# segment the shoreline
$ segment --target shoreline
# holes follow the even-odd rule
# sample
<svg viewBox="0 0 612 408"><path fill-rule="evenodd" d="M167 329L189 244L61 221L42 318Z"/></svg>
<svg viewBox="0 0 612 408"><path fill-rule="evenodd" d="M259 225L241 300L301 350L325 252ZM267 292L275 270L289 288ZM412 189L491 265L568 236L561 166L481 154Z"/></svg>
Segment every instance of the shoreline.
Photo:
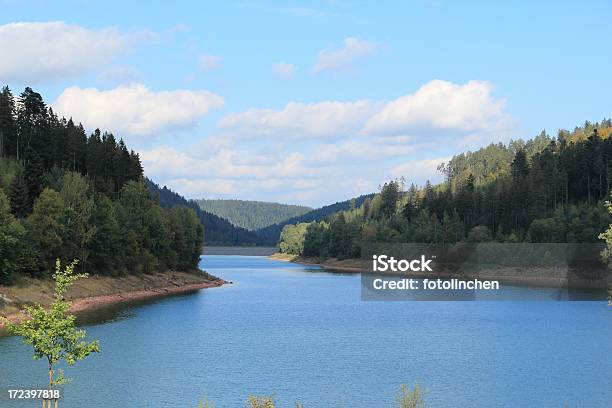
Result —
<svg viewBox="0 0 612 408"><path fill-rule="evenodd" d="M212 277L203 271L175 272L158 273L150 275L114 277L93 276L76 283L74 290L69 291L69 300L73 302L69 312L78 315L82 313L132 302L174 296L198 291L202 289L214 288L231 283L220 278ZM45 305L50 304L54 281L29 279L20 286L0 286L0 314L12 321L18 321L24 317L20 310L23 306L38 303ZM5 329L0 323L0 330Z"/></svg>
<svg viewBox="0 0 612 408"><path fill-rule="evenodd" d="M438 278L442 279L459 278L463 279L482 278L489 280L496 280L501 283L526 287L559 288L585 290L607 291L607 281L592 281L580 280L570 281L566 278L562 278L549 276L511 276L512 269L501 271L507 273L489 273L474 275L460 275L446 272L434 273L419 273L411 272L411 277L420 278ZM343 273L371 273L362 267L362 259L349 259L343 260L333 259L328 259L321 261L311 258L307 258L295 255L279 253L275 253L267 258L281 261L297 263L303 265L319 266L324 269L334 272ZM392 276L397 276L397 274L392 273L382 274Z"/></svg>

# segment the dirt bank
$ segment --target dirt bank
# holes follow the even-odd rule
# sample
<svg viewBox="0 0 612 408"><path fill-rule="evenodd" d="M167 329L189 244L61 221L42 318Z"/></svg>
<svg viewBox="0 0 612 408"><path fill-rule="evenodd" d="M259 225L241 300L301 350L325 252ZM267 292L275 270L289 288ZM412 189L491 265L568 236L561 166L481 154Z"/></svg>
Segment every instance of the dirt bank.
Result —
<svg viewBox="0 0 612 408"><path fill-rule="evenodd" d="M572 279L567 279L567 270L551 268L531 268L529 274L525 276L524 269L518 268L499 268L490 270L483 270L473 275L461 275L454 273L439 272L435 273L423 273L411 272L409 276L419 278L482 278L490 280L497 280L502 283L519 286L565 288L605 291L610 283L608 276L598 280L586 280L572 275ZM363 259L352 259L340 260L332 258L323 260L316 258L302 257L289 254L277 253L269 256L269 258L282 261L293 262L305 265L316 265L333 272L369 273L368 266Z"/></svg>
<svg viewBox="0 0 612 408"><path fill-rule="evenodd" d="M68 298L74 302L71 311L76 313L84 311L130 301L135 301L196 291L200 289L217 287L229 282L211 276L201 271L192 272L172 272L133 276L112 277L102 276L93 276L77 281L68 293ZM12 286L0 286L0 314L13 320L19 318L19 310L25 305L31 305L37 303L48 305L52 302L53 290L53 281L25 278L17 284Z"/></svg>

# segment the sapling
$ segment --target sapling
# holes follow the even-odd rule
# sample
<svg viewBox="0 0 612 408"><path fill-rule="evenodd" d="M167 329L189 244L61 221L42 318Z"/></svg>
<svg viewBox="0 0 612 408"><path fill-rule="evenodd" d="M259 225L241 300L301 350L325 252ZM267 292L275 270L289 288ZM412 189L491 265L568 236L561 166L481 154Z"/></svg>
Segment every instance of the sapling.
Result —
<svg viewBox="0 0 612 408"><path fill-rule="evenodd" d="M65 294L77 279L88 277L86 273L74 274L74 268L78 261L74 261L62 270L60 261L57 259L55 272L53 276L55 283L53 303L47 308L41 305L27 306L22 310L24 318L16 323L0 316L0 323L5 326L9 333L23 338L24 342L31 345L34 350L33 359L46 359L48 363L49 375L49 390L52 390L54 385L64 384L67 380L60 371L54 379L54 368L56 364L63 360L70 366L85 358L92 353L100 351L99 342L95 340L89 342L83 340L86 335L86 331L76 327L74 315L69 312L72 302L65 299Z"/></svg>

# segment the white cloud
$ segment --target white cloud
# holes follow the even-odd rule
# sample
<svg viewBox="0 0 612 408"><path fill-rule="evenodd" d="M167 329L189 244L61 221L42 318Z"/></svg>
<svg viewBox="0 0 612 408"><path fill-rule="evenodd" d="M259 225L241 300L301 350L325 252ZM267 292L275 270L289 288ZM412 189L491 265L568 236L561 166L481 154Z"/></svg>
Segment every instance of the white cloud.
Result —
<svg viewBox="0 0 612 408"><path fill-rule="evenodd" d="M362 100L354 102L328 101L306 104L291 101L281 110L252 108L244 112L227 114L219 122L219 127L241 137L266 136L281 140L289 138L340 139L356 136L375 138L377 143L387 145L418 144L422 146L450 138L447 142L472 146L475 142L484 143L497 140L514 128L514 122L505 109L505 100L492 97L492 84L482 81L471 81L464 84L455 84L447 81L433 80L424 85L416 91L390 101L380 101Z"/></svg>
<svg viewBox="0 0 612 408"><path fill-rule="evenodd" d="M140 154L146 173L153 176L158 176L188 179L197 179L203 177L221 179L255 179L264 180L268 179L303 178L313 177L319 174L317 169L309 168L304 165L304 156L300 153L290 153L272 160L263 160L259 157L248 152L240 151L229 148L222 148L215 154L207 158L195 157L185 152L181 152L169 146L160 146L155 149L144 151Z"/></svg>
<svg viewBox="0 0 612 408"><path fill-rule="evenodd" d="M462 85L440 80L434 80L425 84L414 93L405 95L387 103L379 112L368 120L364 129L367 134L389 134L393 135L423 133L430 134L436 132L498 132L506 130L513 125L509 114L505 112L505 101L501 99L495 99L492 95L492 85L484 81L471 81Z"/></svg>
<svg viewBox="0 0 612 408"><path fill-rule="evenodd" d="M192 126L212 109L223 106L223 98L208 91L175 90L155 92L140 84L132 84L105 91L92 88L69 87L65 90L52 105L54 110L60 115L75 118L91 129L96 127L117 133L139 136L157 136L159 132L173 130Z"/></svg>
<svg viewBox="0 0 612 408"><path fill-rule="evenodd" d="M438 183L443 177L437 170L438 165L449 160L451 155L475 144L481 146L506 136L514 127L513 120L505 110L504 101L492 95L492 87L488 82L474 81L458 84L442 81L431 81L415 91L387 101L358 100L353 102L329 101L306 104L292 101L280 109L252 109L223 116L218 124L220 131L213 137L202 140L198 146L182 152L164 146L141 154L146 172L155 179L191 197L230 197L300 203L316 206L376 191L377 186L392 178L405 177L408 183L422 184L427 180Z"/></svg>
<svg viewBox="0 0 612 408"><path fill-rule="evenodd" d="M123 34L114 28L106 28L99 30L90 30L80 26L58 22L23 22L7 24L0 26L0 49L2 53L0 60L0 77L5 81L18 81L30 83L50 82L79 75L98 68L126 51L136 42L144 38L139 34Z"/></svg>
<svg viewBox="0 0 612 408"><path fill-rule="evenodd" d="M200 55L199 62L199 69L204 72L206 72L217 69L221 68L223 59L221 57L212 55L205 55Z"/></svg>
<svg viewBox="0 0 612 408"><path fill-rule="evenodd" d="M442 163L447 162L453 157L437 157L439 158L434 158L409 161L395 166L391 170L391 175L395 177L405 177L408 182L422 183L428 180L434 183L442 181L443 176L438 172L437 167Z"/></svg>
<svg viewBox="0 0 612 408"><path fill-rule="evenodd" d="M364 161L362 170L367 176L355 174L355 169L338 161L327 163L320 162L307 152L278 152L262 157L260 153L243 150L237 150L233 147L221 148L214 154L203 157L199 154L199 149L192 148L184 151L180 151L170 146L161 146L140 153L145 173L154 180L192 198L237 198L296 203L318 206L345 199L358 195L375 191L377 186L388 177L387 169L380 166L371 169L372 161Z"/></svg>
<svg viewBox="0 0 612 408"><path fill-rule="evenodd" d="M280 78L284 79L288 79L292 77L294 73L295 69L295 65L290 63L282 62L280 62L274 65L274 71L276 75Z"/></svg>
<svg viewBox="0 0 612 408"><path fill-rule="evenodd" d="M228 114L219 120L219 126L224 129L228 129L240 135L288 138L302 138L306 137L318 139L333 138L342 138L358 131L363 125L365 120L374 113L377 104L367 100L352 102L339 102L333 101L309 104L290 102L282 110L264 109L250 109L245 112Z"/></svg>
<svg viewBox="0 0 612 408"><path fill-rule="evenodd" d="M317 61L314 67L314 72L319 73L325 71L341 69L351 64L354 60L372 55L376 49L376 44L372 42L367 41L352 37L344 39L344 47L337 49L329 49L320 51L318 57Z"/></svg>
<svg viewBox="0 0 612 408"><path fill-rule="evenodd" d="M399 156L406 156L412 154L415 150L414 146L407 144L400 145L394 144L385 145L383 141L361 141L349 140L339 144L322 144L316 147L310 158L313 162L330 163L343 163L352 162L356 164L362 164L378 159L391 158Z"/></svg>

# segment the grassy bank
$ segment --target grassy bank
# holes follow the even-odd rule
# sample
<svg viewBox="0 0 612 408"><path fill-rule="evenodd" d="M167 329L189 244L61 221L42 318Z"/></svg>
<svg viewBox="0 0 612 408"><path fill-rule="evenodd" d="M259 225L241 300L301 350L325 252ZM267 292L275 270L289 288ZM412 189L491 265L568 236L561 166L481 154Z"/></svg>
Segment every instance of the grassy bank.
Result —
<svg viewBox="0 0 612 408"><path fill-rule="evenodd" d="M174 272L134 275L129 275L117 277L101 276L96 275L78 281L69 291L68 298L74 301L72 312L78 312L123 302L178 294L205 288L220 286L228 282L198 270L191 272ZM47 305L51 304L53 293L53 280L32 279L23 277L13 286L0 286L0 315L16 317L17 312L25 305L29 305L37 303Z"/></svg>
<svg viewBox="0 0 612 408"><path fill-rule="evenodd" d="M299 263L305 265L317 265L329 270L341 272L348 272L359 273L368 271L364 267L362 259L347 259L341 260L333 258L304 257L285 253L276 253L268 257L272 259L283 261Z"/></svg>

